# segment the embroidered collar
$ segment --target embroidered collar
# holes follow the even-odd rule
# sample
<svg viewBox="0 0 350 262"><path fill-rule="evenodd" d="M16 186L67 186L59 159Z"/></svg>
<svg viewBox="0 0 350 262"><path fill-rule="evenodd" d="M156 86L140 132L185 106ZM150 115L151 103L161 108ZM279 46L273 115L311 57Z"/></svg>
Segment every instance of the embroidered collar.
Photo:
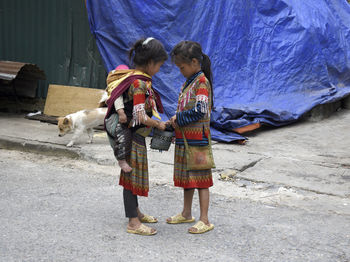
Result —
<svg viewBox="0 0 350 262"><path fill-rule="evenodd" d="M185 83L183 88L182 89L183 92L185 88L192 83L194 79L198 76L204 72L200 71L196 73L187 79Z"/></svg>

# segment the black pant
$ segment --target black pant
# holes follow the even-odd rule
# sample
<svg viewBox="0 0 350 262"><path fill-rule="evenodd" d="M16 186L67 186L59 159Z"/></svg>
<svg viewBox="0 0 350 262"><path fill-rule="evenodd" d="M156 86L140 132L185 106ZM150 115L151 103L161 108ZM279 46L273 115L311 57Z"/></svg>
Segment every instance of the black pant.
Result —
<svg viewBox="0 0 350 262"><path fill-rule="evenodd" d="M126 217L131 218L138 217L137 209L138 205L138 202L137 195L133 195L132 191L128 190L124 188L123 191L124 206L125 210Z"/></svg>

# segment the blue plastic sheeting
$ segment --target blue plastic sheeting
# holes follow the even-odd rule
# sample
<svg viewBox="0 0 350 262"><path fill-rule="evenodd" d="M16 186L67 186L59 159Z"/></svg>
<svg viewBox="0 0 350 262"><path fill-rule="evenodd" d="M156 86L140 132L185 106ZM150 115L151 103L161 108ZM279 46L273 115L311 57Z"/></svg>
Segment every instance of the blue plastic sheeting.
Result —
<svg viewBox="0 0 350 262"><path fill-rule="evenodd" d="M244 138L231 130L255 123L262 123L278 126L289 124L297 120L305 113L317 105L337 101L350 93L350 7L346 0L310 0L306 1L294 0L231 0L227 1L207 0L149 0L145 1L113 0L86 0L91 31L94 35L107 70L111 70L120 64L128 64L127 52L132 43L142 37L152 36L160 40L169 52L180 40L191 40L200 42L204 51L211 58L214 78L215 109L212 114L213 139L221 141L231 141ZM165 108L166 119L174 114L181 85L185 80L171 62L167 61L154 78L154 87L160 92Z"/></svg>

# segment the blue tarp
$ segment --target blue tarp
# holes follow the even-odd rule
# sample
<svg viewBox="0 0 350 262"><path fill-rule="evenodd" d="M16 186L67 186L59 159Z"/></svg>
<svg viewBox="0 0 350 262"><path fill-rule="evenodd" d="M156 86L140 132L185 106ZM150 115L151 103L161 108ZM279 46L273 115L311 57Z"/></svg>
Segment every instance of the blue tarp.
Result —
<svg viewBox="0 0 350 262"><path fill-rule="evenodd" d="M305 113L317 105L337 101L350 93L350 6L346 0L226 0L134 0L86 0L90 27L108 72L120 64L128 64L127 52L132 43L139 38L151 36L160 40L169 52L180 40L191 40L200 42L204 51L211 58L214 80L215 109L212 114L213 139L221 141L231 141L244 138L231 130L255 123L262 123L278 126L289 124L297 120ZM172 116L176 108L176 102L181 85L185 80L171 61L167 61L160 71L154 78L154 87L160 92L165 108L165 118Z"/></svg>

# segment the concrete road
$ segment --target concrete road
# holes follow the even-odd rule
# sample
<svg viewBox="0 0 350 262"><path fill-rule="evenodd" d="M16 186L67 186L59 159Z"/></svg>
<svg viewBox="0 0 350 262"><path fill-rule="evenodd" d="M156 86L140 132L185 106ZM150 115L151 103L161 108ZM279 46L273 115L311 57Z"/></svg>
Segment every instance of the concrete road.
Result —
<svg viewBox="0 0 350 262"><path fill-rule="evenodd" d="M214 170L214 185L212 192L237 199L244 199L256 201L269 205L294 207L312 212L324 212L350 216L350 113L349 109L342 109L317 122L306 120L287 126L279 128L261 128L257 132L248 134L249 142L245 145L214 143L213 149L217 169ZM49 124L25 119L22 115L2 114L0 116L0 148L30 151L48 155L80 158L92 163L97 163L115 168L115 159L104 132L95 132L95 139L93 144L86 144L87 135L83 135L73 148L65 147L72 135L58 137L57 125ZM153 150L149 150L148 155L151 178L156 184L172 186L172 177L174 146L167 152L160 152ZM149 146L150 137L147 142Z"/></svg>
<svg viewBox="0 0 350 262"><path fill-rule="evenodd" d="M182 191L154 178L162 173L153 174L155 168L151 166L151 186L149 198L140 198L140 205L144 212L159 217L159 223L155 224L159 234L151 237L139 236L125 233L127 221L124 217L122 201L122 189L117 183L119 170L112 166L104 166L91 162L12 151L0 150L0 261L245 261L249 262L260 261L289 261L350 262L350 216L344 212L335 212L327 208L317 208L316 202L309 207L298 204L298 197L303 194L279 186L279 197L284 195L288 200L277 202L253 201L247 198L238 198L233 191L257 186L250 181L242 179L242 184L221 181L212 188L210 218L215 227L213 231L203 235L191 235L186 232L189 225L169 225L164 222L165 218L180 211L182 202ZM338 201L338 211L347 205L347 198L325 194L324 204ZM267 192L274 199L267 183L261 183L260 200L264 199L261 194ZM199 212L197 195L194 200L194 216L198 219ZM232 190L232 196L227 195L227 190ZM251 194L251 199L258 195ZM277 189L272 185L272 191Z"/></svg>

